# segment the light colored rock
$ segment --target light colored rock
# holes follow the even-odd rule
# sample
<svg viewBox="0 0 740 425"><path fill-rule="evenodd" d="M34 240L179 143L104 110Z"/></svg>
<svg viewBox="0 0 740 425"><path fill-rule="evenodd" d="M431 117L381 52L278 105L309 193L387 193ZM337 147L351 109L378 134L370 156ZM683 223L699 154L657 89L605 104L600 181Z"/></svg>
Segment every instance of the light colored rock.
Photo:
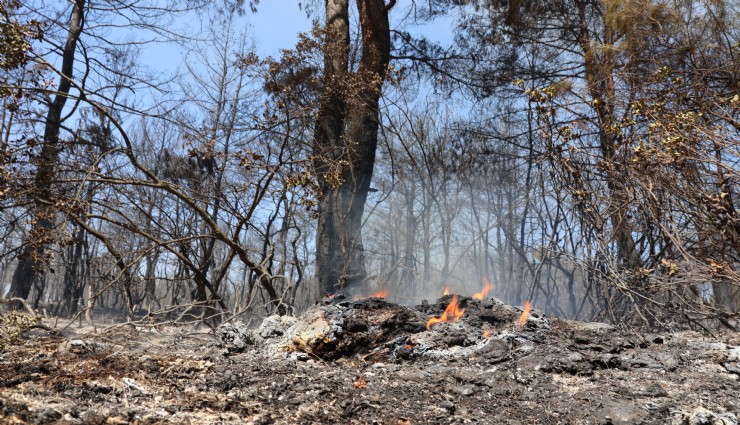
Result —
<svg viewBox="0 0 740 425"><path fill-rule="evenodd" d="M255 340L253 332L249 330L246 324L240 321L232 323L225 323L219 326L216 330L216 334L223 343L229 353L240 353L247 349L247 347L254 344Z"/></svg>

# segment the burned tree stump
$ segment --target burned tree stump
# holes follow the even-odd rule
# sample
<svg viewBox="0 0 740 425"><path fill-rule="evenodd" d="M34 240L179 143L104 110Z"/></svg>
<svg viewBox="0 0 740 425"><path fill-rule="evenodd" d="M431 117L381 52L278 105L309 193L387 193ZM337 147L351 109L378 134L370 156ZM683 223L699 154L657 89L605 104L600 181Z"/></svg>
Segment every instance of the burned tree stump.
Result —
<svg viewBox="0 0 740 425"><path fill-rule="evenodd" d="M387 343L401 339L405 339L407 335L423 331L426 319L422 313L411 308L388 302L381 299L369 299L355 302L345 301L335 304L318 306L307 311L289 332L292 337L289 343L291 348L306 352L326 360L355 355L379 354L388 350Z"/></svg>
<svg viewBox="0 0 740 425"><path fill-rule="evenodd" d="M536 313L526 318L525 326L519 329L515 323L522 317L522 310L492 299L480 300L461 298L459 307L464 313L451 324L439 317L458 297L445 296L432 303L427 303L414 307L404 306L376 298L354 301L340 300L316 305L297 318L267 318L257 330L249 331L237 324L219 328L218 333L230 352L241 352L250 346L270 352L299 352L327 361L359 355L364 359L374 361L428 357L451 357L490 353L492 357L503 358L511 345L509 341L514 338L534 339L548 328L549 322Z"/></svg>

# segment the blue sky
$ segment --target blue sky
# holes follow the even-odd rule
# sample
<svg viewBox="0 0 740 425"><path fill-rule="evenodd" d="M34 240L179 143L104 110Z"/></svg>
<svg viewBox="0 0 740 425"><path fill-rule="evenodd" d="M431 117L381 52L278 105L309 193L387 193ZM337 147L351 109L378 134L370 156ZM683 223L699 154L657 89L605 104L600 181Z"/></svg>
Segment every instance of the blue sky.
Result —
<svg viewBox="0 0 740 425"><path fill-rule="evenodd" d="M250 34L255 41L259 56L276 55L280 49L290 48L294 46L299 32L308 32L311 27L311 22L304 11L300 10L297 0L265 0L260 3L257 13L248 15Z"/></svg>
<svg viewBox="0 0 740 425"><path fill-rule="evenodd" d="M257 48L257 52L260 56L271 55L276 55L280 49L290 48L294 46L299 32L308 32L311 27L311 19L307 17L306 12L300 9L296 0L264 0L259 4L257 13L248 15L249 24L251 31L250 35L254 38ZM448 16L437 18L434 22L423 25L417 25L412 29L415 34L423 35L431 40L443 43L449 43L452 39L452 32L453 18ZM406 13L407 2L400 1L396 6L391 15L391 26L395 27Z"/></svg>
<svg viewBox="0 0 740 425"><path fill-rule="evenodd" d="M259 5L256 13L248 12L240 19L248 29L248 36L254 40L257 54L262 57L269 56L277 56L281 49L292 48L296 43L298 33L310 31L311 25L311 18L300 8L298 0L262 0ZM159 46L146 49L143 60L159 70L163 66L173 68L180 64L186 52L169 46ZM416 34L425 36L431 40L443 43L449 43L452 39L453 18L448 16L436 19L433 23L413 26L413 29L405 28ZM391 27L397 26L406 13L407 3L402 1L397 4L391 16ZM187 19L199 19L191 16L177 25L186 31L193 31L193 22ZM314 17L321 18L321 12L319 11ZM201 25L208 25L206 21Z"/></svg>
<svg viewBox="0 0 740 425"><path fill-rule="evenodd" d="M265 0L260 3L257 13L247 12L244 16L237 18L238 22L234 29L236 31L246 28L248 37L254 41L256 52L260 57L277 56L281 49L292 48L296 43L298 33L310 30L311 26L311 21L294 0ZM188 47L181 47L168 42L160 44L152 44L142 47L140 62L151 69L164 73L174 73L188 56ZM205 33L205 26L210 25L206 17L199 17L191 13L177 19L172 26L175 33L197 37L201 32ZM126 32L135 30L116 29L115 33L123 39L135 39L138 34Z"/></svg>

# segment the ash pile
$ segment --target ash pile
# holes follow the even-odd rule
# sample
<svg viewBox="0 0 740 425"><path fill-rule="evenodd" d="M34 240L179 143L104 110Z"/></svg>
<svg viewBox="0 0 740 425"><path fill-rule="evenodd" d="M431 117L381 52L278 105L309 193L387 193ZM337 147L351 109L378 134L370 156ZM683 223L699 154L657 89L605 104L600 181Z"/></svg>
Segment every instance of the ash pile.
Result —
<svg viewBox="0 0 740 425"><path fill-rule="evenodd" d="M356 300L330 299L314 306L298 317L267 317L257 329L249 329L242 323L231 323L220 326L216 331L229 353L254 352L303 360L312 358L330 361L348 357L358 357L365 361L376 362L406 360L417 358L456 358L474 356L482 356L494 361L508 359L512 348L542 342L550 327L550 321L538 312L530 309L528 303L521 307L509 306L497 300L476 295L472 297L446 295L431 303L427 302L412 307L400 305L381 298L371 298Z"/></svg>

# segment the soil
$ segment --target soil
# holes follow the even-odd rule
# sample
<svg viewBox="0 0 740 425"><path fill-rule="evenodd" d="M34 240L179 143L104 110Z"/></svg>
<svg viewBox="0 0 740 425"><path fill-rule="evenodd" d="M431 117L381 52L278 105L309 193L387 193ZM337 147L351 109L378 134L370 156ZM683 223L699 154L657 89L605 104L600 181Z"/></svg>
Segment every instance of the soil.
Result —
<svg viewBox="0 0 740 425"><path fill-rule="evenodd" d="M115 326L104 329L70 326L59 337L39 328L30 331L15 345L0 353L0 424L129 424L189 423L194 424L465 424L737 424L740 416L740 335L733 333L710 337L692 332L640 334L596 323L581 323L543 317L534 312L521 327L516 324L522 310L492 301L463 300L467 311L458 323L440 323L426 330L426 319L442 314L449 297L430 304L407 308L379 300L327 302L294 319L269 318L260 328L245 331L249 339L244 345L222 340L208 330L170 324L137 327Z"/></svg>

